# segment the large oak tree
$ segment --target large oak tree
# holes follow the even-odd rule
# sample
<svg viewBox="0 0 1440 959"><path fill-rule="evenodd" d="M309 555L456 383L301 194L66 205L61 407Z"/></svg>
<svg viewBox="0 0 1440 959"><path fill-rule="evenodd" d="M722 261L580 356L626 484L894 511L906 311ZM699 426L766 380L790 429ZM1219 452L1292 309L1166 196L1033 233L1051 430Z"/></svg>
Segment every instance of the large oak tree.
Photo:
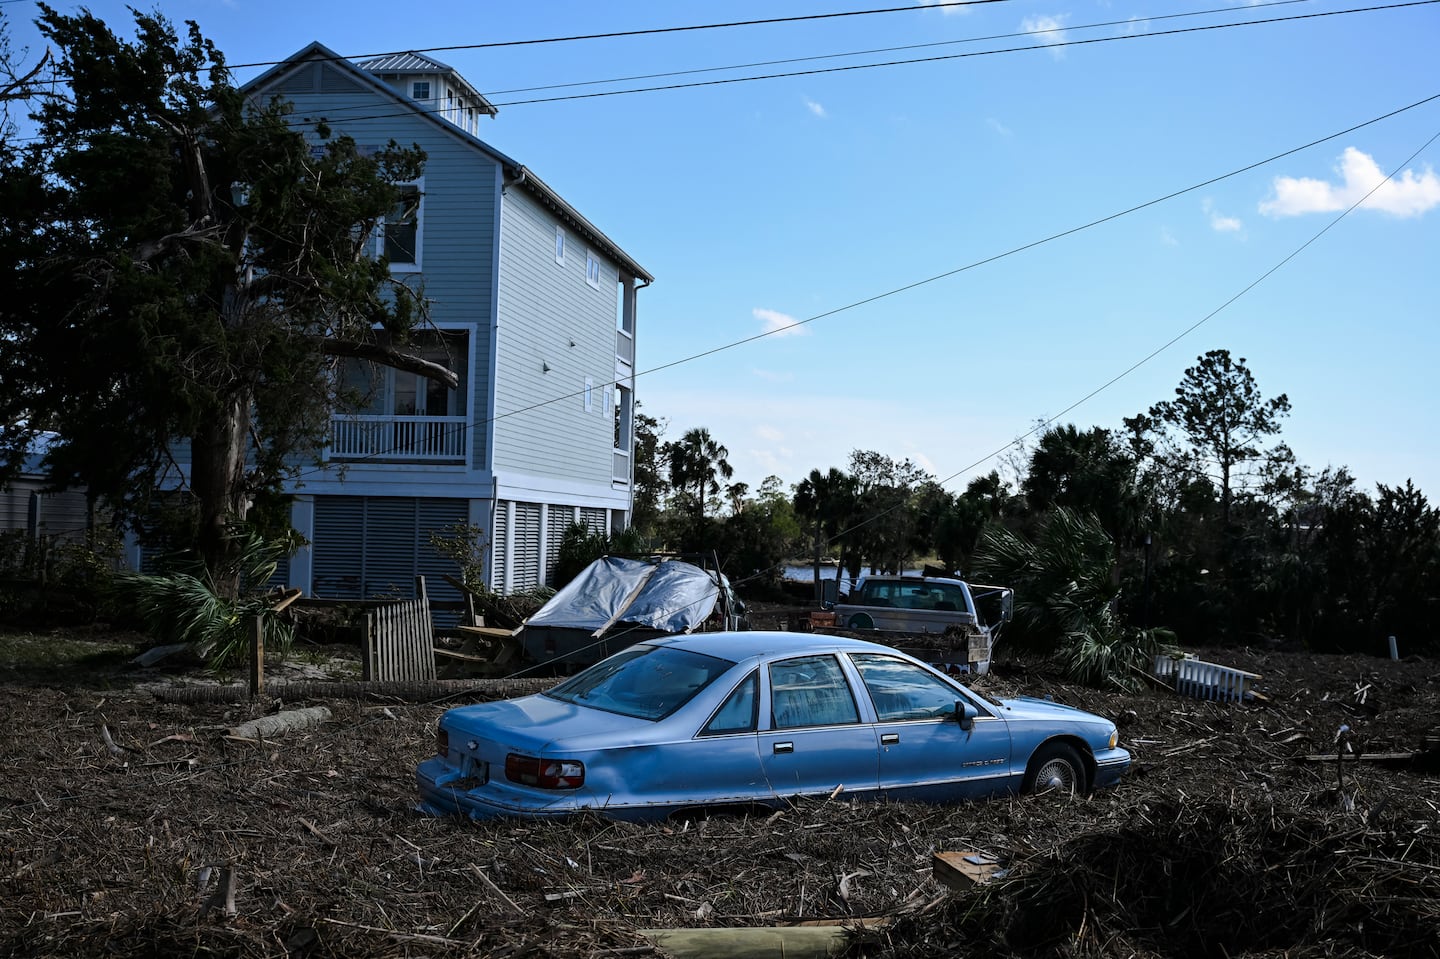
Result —
<svg viewBox="0 0 1440 959"><path fill-rule="evenodd" d="M14 471L45 434L44 468L54 486L84 486L131 524L143 523L155 489L177 486L193 511L196 549L212 573L224 568L234 546L231 534L260 494L275 492L323 446L338 388L337 358L356 356L456 384L453 374L406 349L412 333L425 321L420 290L392 280L384 257L375 255L374 231L402 198L394 183L416 179L425 159L419 148L389 147L368 156L321 124L302 124L282 101L249 99L234 84L221 54L192 21L183 36L162 17L134 12L135 39L123 39L87 11L67 17L42 4L38 26L55 50L55 81L30 99L34 137L0 140L0 271L7 294L0 301L0 470ZM176 446L188 446L188 471L177 468Z"/></svg>

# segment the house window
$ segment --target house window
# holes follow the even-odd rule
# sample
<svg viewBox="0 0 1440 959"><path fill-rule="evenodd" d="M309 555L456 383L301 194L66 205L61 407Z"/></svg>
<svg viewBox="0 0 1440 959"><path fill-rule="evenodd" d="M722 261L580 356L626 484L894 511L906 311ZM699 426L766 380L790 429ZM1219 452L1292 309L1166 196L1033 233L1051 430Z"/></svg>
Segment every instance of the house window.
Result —
<svg viewBox="0 0 1440 959"><path fill-rule="evenodd" d="M631 445L631 433L632 399L630 390L617 384L615 388L614 423L614 450L629 453Z"/></svg>
<svg viewBox="0 0 1440 959"><path fill-rule="evenodd" d="M600 289L600 263L590 251L587 251L586 260L586 280L589 285L596 289Z"/></svg>
<svg viewBox="0 0 1440 959"><path fill-rule="evenodd" d="M464 332L445 332L420 335L405 349L431 362L456 372L459 380L458 388L452 389L440 381L411 372L375 364L367 359L347 358L341 363L341 400L349 412L385 416L463 416L466 411L468 352L468 338Z"/></svg>
<svg viewBox="0 0 1440 959"><path fill-rule="evenodd" d="M431 86L429 81L416 81L412 83L411 92L412 98L419 100L426 100L430 98L430 94Z"/></svg>
<svg viewBox="0 0 1440 959"><path fill-rule="evenodd" d="M593 378L585 377L584 400L584 408L587 413L593 411L593 399L594 387Z"/></svg>
<svg viewBox="0 0 1440 959"><path fill-rule="evenodd" d="M555 231L555 263L563 265L564 261L565 247L565 234L562 226L557 225Z"/></svg>
<svg viewBox="0 0 1440 959"><path fill-rule="evenodd" d="M419 270L421 266L422 213L423 195L422 186L419 182L399 185L399 197L395 206L379 227L377 252L385 257L394 272L407 272Z"/></svg>

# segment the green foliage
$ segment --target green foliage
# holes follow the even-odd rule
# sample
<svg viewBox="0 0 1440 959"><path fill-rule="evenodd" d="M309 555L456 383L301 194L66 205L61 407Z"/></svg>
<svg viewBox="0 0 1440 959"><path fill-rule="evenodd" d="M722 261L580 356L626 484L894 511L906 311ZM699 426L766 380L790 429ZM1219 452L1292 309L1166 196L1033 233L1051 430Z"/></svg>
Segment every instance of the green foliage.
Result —
<svg viewBox="0 0 1440 959"><path fill-rule="evenodd" d="M1262 456L1259 440L1279 432L1280 420L1290 412L1290 404L1285 394L1266 400L1262 395L1244 358L1233 359L1227 349L1211 350L1200 357L1197 364L1187 369L1173 399L1154 404L1148 414L1155 419L1180 429L1189 443L1189 452L1200 466L1213 468L1220 491L1223 519L1228 525L1237 467Z"/></svg>
<svg viewBox="0 0 1440 959"><path fill-rule="evenodd" d="M573 523L563 532L552 577L553 586L557 589L561 588L597 559L609 555L636 555L648 552L649 547L644 536L633 527L607 534L601 531L592 532L583 524Z"/></svg>
<svg viewBox="0 0 1440 959"><path fill-rule="evenodd" d="M674 494L682 500L681 508L692 511L697 518L703 520L708 514L709 504L719 496L722 490L721 481L733 478L733 469L728 460L728 448L718 443L704 427L688 430L680 440L664 444L661 450L662 457L668 465L670 481Z"/></svg>
<svg viewBox="0 0 1440 959"><path fill-rule="evenodd" d="M855 547L854 556L879 569L898 570L909 563L917 552L917 542L924 543L915 501L921 488L932 479L926 471L908 459L898 461L876 451L856 450L851 453L850 470L856 489L856 518L851 534Z"/></svg>
<svg viewBox="0 0 1440 959"><path fill-rule="evenodd" d="M287 541L269 542L252 531L234 528L235 549L231 551L230 568L219 571L221 576L241 582L243 591L237 599L222 594L215 586L209 569L193 557L185 570L178 560L170 573L159 576L127 571L117 574L115 586L131 602L155 639L161 643L186 643L216 671L242 664L249 652L249 620L259 616L266 649L286 656L295 636L293 628L273 614L264 588L292 546Z"/></svg>
<svg viewBox="0 0 1440 959"><path fill-rule="evenodd" d="M485 564L489 550L489 542L482 527L464 523L447 526L439 531L432 531L428 538L430 547L440 554L453 560L459 568L459 578L466 588L476 592L486 589Z"/></svg>
<svg viewBox="0 0 1440 959"><path fill-rule="evenodd" d="M388 148L372 153L320 126L297 123L284 102L257 102L233 86L223 57L192 23L183 37L162 16L133 12L135 37L127 41L86 10L69 17L42 6L39 28L58 55L55 82L32 107L38 135L32 143L7 142L0 151L0 282L8 292L0 306L0 421L9 427L0 440L0 471L18 469L40 431L60 432L45 454L44 468L54 485L85 487L128 523L146 515L153 490L173 485L171 450L177 440L188 440L197 534L193 542L215 588L232 597L238 586L219 575L230 563L228 527L244 520L257 496L278 490L322 448L335 391L334 356L363 356L398 366L418 361L405 347L424 314L422 291L391 280L387 263L363 252L376 225L399 198L394 183L418 177L425 156L417 149Z"/></svg>
<svg viewBox="0 0 1440 959"><path fill-rule="evenodd" d="M1057 661L1063 674L1071 680L1098 688L1110 687L1125 690L1135 689L1140 685L1142 676L1149 674L1155 655L1163 650L1173 649L1176 644L1174 633L1168 630L1121 627L1109 633L1086 632L1069 638L1059 650Z"/></svg>
<svg viewBox="0 0 1440 959"><path fill-rule="evenodd" d="M640 406L637 400L635 407L633 446L632 450L633 492L631 525L653 538L661 513L661 505L670 490L662 468L661 441L666 425L664 421L639 412Z"/></svg>
<svg viewBox="0 0 1440 959"><path fill-rule="evenodd" d="M1010 639L1021 645L1053 656L1067 676L1090 685L1129 688L1152 656L1163 633L1126 627L1118 612L1119 587L1112 581L1113 543L1094 516L1082 516L1062 507L1043 518L1034 542L996 525L985 530L976 560L978 577L1015 588L1016 598Z"/></svg>

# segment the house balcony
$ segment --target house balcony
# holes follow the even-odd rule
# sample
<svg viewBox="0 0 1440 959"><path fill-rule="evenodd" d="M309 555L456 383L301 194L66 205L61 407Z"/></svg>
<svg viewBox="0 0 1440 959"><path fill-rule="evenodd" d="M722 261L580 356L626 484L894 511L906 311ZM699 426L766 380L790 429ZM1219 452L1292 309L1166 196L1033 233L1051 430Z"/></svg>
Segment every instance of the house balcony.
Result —
<svg viewBox="0 0 1440 959"><path fill-rule="evenodd" d="M630 474L630 455L625 451L617 449L613 451L612 481L615 483L628 485L631 479Z"/></svg>
<svg viewBox="0 0 1440 959"><path fill-rule="evenodd" d="M470 424L467 416L365 415L333 415L329 458L336 461L365 461L390 463L430 463L463 464L466 458Z"/></svg>
<svg viewBox="0 0 1440 959"><path fill-rule="evenodd" d="M616 330L616 358L619 363L633 367L635 346L633 337L628 333L622 330Z"/></svg>

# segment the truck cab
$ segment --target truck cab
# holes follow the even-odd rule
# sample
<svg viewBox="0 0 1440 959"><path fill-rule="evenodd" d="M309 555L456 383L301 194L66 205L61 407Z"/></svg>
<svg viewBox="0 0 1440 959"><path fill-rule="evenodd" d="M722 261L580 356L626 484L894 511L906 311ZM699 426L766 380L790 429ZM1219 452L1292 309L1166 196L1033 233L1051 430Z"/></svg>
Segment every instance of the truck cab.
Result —
<svg viewBox="0 0 1440 959"><path fill-rule="evenodd" d="M928 576L874 575L864 578L847 598L833 606L837 628L858 631L877 631L948 638L951 642L929 650L922 657L942 666L987 671L991 648L1002 624L1011 618L1014 591L1003 587L973 585L960 579Z"/></svg>

